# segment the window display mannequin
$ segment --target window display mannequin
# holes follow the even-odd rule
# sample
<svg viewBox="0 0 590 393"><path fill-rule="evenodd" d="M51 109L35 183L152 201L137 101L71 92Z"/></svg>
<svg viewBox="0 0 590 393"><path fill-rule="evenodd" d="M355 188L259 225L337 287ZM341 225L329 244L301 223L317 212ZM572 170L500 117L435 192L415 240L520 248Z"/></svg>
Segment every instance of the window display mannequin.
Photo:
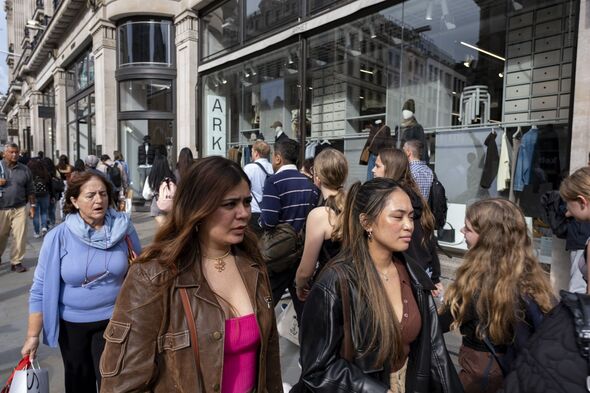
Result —
<svg viewBox="0 0 590 393"><path fill-rule="evenodd" d="M425 148L423 150L421 160L427 163L429 162L428 145L425 136L423 127L418 123L415 117L415 103L413 99L409 99L403 104L402 111L401 136L401 145L402 147L407 140L415 139L420 141Z"/></svg>
<svg viewBox="0 0 590 393"><path fill-rule="evenodd" d="M148 177L154 160L155 154L155 147L150 142L151 139L149 135L145 135L143 138L143 143L138 146L138 170L140 178L139 184L142 185L145 183L145 179Z"/></svg>
<svg viewBox="0 0 590 393"><path fill-rule="evenodd" d="M283 131L283 126L281 122L279 121L275 121L271 126L271 128L275 130L275 143L282 140L290 139L287 134Z"/></svg>

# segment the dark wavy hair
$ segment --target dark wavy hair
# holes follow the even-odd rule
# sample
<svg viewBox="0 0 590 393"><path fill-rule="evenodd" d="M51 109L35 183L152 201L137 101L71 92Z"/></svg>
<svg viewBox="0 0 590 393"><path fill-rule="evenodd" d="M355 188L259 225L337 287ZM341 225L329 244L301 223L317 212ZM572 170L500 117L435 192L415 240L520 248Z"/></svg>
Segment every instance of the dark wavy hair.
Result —
<svg viewBox="0 0 590 393"><path fill-rule="evenodd" d="M189 169L186 176L199 181L180 181L174 197L174 205L167 218L156 234L153 243L146 248L138 259L136 263L141 263L157 259L161 265L176 273L195 263L200 263L201 252L200 237L198 226L219 208L224 196L243 181L250 187L250 181L242 169L237 163L219 156L213 156L197 160ZM251 258L257 262L262 262L254 233L248 227L242 242L234 247L242 250Z"/></svg>
<svg viewBox="0 0 590 393"><path fill-rule="evenodd" d="M112 186L111 182L107 180L105 176L96 171L85 171L83 172L79 172L73 173L68 182L66 192L64 197L65 201L64 200L63 214L65 215L79 212L78 210L71 201L71 197L78 198L82 187L93 178L97 178L105 185L108 198L108 207L114 207L113 201L110 196L112 195Z"/></svg>

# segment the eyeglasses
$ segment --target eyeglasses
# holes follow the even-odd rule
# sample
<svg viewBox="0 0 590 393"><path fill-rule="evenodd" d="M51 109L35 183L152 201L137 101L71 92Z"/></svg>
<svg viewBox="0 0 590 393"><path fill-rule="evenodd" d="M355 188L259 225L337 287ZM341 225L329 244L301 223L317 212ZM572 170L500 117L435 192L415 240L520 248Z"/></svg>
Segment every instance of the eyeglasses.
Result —
<svg viewBox="0 0 590 393"><path fill-rule="evenodd" d="M109 270L107 270L102 274L94 277L90 277L90 278L86 276L84 281L81 285L82 288L89 288L93 286L99 282L107 278L110 274Z"/></svg>

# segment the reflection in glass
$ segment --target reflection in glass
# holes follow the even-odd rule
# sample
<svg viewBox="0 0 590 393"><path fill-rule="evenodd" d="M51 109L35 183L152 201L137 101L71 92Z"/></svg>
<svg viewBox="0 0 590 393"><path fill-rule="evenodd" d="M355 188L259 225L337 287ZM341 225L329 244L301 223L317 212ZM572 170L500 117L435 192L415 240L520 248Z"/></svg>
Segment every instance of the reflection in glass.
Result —
<svg viewBox="0 0 590 393"><path fill-rule="evenodd" d="M141 195L144 183L149 170L144 168L139 168L139 148L143 149L143 139L145 135L150 135L150 148L153 152L169 156L172 166L175 164L176 153L171 145L169 150L166 145L167 140L172 140L173 136L173 123L171 120L158 119L154 120L128 120L119 122L120 132L122 138L124 157L129 166L131 186L134 190L136 195Z"/></svg>
<svg viewBox="0 0 590 393"><path fill-rule="evenodd" d="M172 26L170 21L131 21L123 23L118 29L119 66L137 63L145 63L167 65L171 65L171 51L172 41L171 32Z"/></svg>
<svg viewBox="0 0 590 393"><path fill-rule="evenodd" d="M147 79L145 80L132 80L120 82L119 95L120 93L120 111L143 111L148 110L172 112L172 81L153 79Z"/></svg>
<svg viewBox="0 0 590 393"><path fill-rule="evenodd" d="M81 156L78 155L77 146L78 146L77 141L77 122L73 122L68 124L68 153L70 157L72 163Z"/></svg>
<svg viewBox="0 0 590 393"><path fill-rule="evenodd" d="M273 1L255 0L245 0L246 4L246 38L252 38L279 26L282 26L289 22L297 20L299 13L299 0L277 0Z"/></svg>
<svg viewBox="0 0 590 393"><path fill-rule="evenodd" d="M204 90L203 109L206 114L208 99L214 97L224 97L226 104L226 128L231 131L228 142L244 142L262 135L269 141L274 141L276 131L270 127L276 121L283 123L283 130L289 137L294 138L299 134L299 128L296 120L299 106L298 92L299 60L297 49L299 45L294 45L269 53L262 58L219 72L204 76ZM208 120L205 115L203 122L206 130Z"/></svg>
<svg viewBox="0 0 590 393"><path fill-rule="evenodd" d="M207 57L240 43L239 20L239 8L237 0L230 0L205 15L201 19L204 27L203 40L203 56Z"/></svg>
<svg viewBox="0 0 590 393"><path fill-rule="evenodd" d="M87 157L90 153L89 128L88 119L84 118L79 120L78 127L79 127L78 132L78 144L80 157Z"/></svg>

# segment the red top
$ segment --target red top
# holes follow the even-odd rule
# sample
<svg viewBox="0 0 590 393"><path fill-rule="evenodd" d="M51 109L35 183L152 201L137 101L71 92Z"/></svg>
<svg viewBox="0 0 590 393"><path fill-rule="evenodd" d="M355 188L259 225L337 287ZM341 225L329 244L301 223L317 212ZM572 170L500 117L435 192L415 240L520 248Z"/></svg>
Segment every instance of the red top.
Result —
<svg viewBox="0 0 590 393"><path fill-rule="evenodd" d="M222 393L244 393L249 392L256 387L258 366L258 354L260 346L260 335L255 314L251 314L230 319L225 321L224 357L223 366Z"/></svg>

